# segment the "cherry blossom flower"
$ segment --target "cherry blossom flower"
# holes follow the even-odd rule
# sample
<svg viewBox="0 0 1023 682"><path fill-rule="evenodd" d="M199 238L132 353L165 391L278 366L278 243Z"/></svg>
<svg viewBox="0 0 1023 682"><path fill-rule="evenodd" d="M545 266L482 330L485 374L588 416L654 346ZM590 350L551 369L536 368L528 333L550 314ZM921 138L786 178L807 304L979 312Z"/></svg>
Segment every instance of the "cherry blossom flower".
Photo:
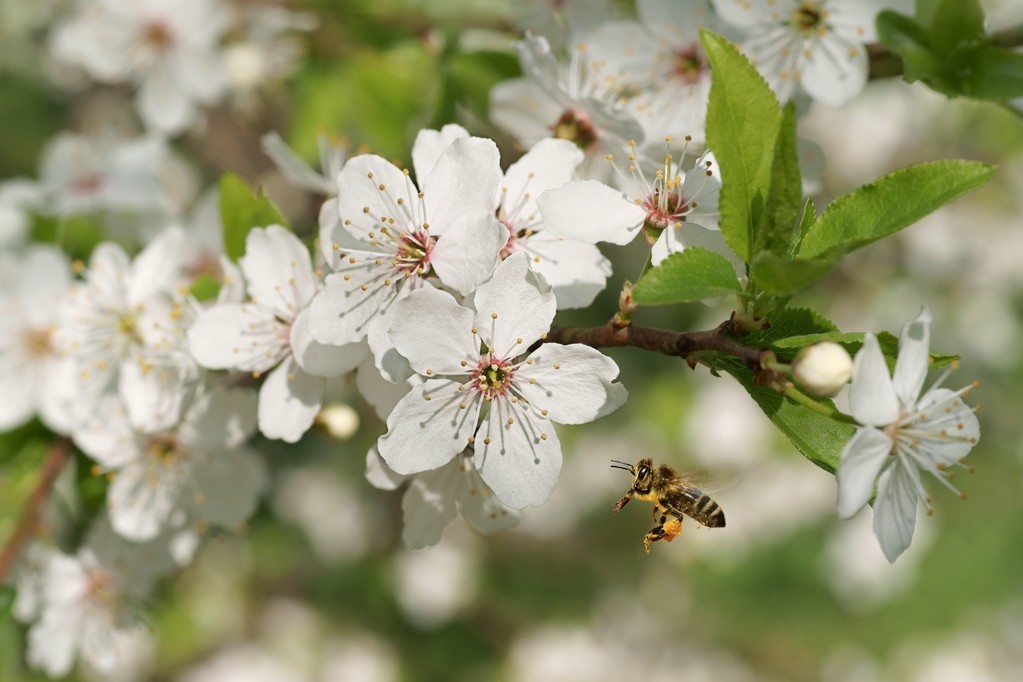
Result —
<svg viewBox="0 0 1023 682"><path fill-rule="evenodd" d="M68 390L74 384L74 366L61 356L54 337L60 321L58 301L66 292L71 282L71 269L66 257L56 248L43 245L31 245L20 259L9 266L16 271L16 280L10 290L0 287L0 394L6 397L0 404L0 432L21 425L37 413L50 430L67 434L72 425L72 417L66 405Z"/></svg>
<svg viewBox="0 0 1023 682"><path fill-rule="evenodd" d="M117 533L132 541L146 541L190 521L234 530L252 515L265 483L265 472L261 461L254 452L241 447L255 431L257 400L254 392L244 389L230 389L211 382L201 389L184 414L180 423L168 430L147 434L133 429L118 405L103 410L102 417L78 430L75 435L75 443L98 464L93 471L110 475L112 479L108 492L108 506L111 525Z"/></svg>
<svg viewBox="0 0 1023 682"><path fill-rule="evenodd" d="M643 175L635 151L628 155L628 177L617 165L612 156L606 162L620 174L632 196L595 180L576 181L544 193L536 202L549 232L588 243L605 242L625 245L641 232L652 246L652 262L657 265L671 254L693 245L709 248L729 258L739 271L741 263L724 241L717 224L717 203L721 184L715 159L710 152L704 152L685 174L678 168L670 151L665 154L663 166L649 179Z"/></svg>
<svg viewBox="0 0 1023 682"><path fill-rule="evenodd" d="M979 423L974 413L962 400L976 384L954 391L941 386L954 366L949 368L921 395L928 370L931 314L925 307L917 318L903 326L894 374L890 375L876 337L872 334L865 334L863 346L854 359L850 399L851 415L861 424L845 447L837 473L838 487L838 514L849 519L869 501L877 479L877 495L874 507L874 529L886 557L893 563L910 544L913 536L918 502L922 500L930 512L932 499L924 492L919 471L925 471L958 494L946 475L946 468L963 464L963 460L979 439Z"/></svg>
<svg viewBox="0 0 1023 682"><path fill-rule="evenodd" d="M607 154L620 154L626 152L629 139L643 141L643 129L621 103L621 94L616 87L616 75L603 72L606 62L590 57L585 44L573 45L569 62L559 62L552 52L547 41L541 37L528 35L517 46L525 77L510 80L495 86L491 92L491 120L514 136L520 144L527 148L548 137L567 139L577 145L584 153L584 161L579 168L580 176L608 181L613 179L611 171L603 161Z"/></svg>
<svg viewBox="0 0 1023 682"><path fill-rule="evenodd" d="M492 273L509 233L494 217L494 203L500 179L499 153L493 141L477 138L458 139L444 147L438 158L424 151L435 143L420 135L412 152L419 188L411 181L408 170L402 170L376 155L360 155L347 162L338 178L340 227L321 221L321 250L333 273L327 276L324 288L310 308L310 329L319 343L353 343L372 334L370 327L381 323L392 305L432 279L465 296Z"/></svg>
<svg viewBox="0 0 1023 682"><path fill-rule="evenodd" d="M72 285L61 307L62 325L57 334L58 342L75 364L79 389L96 399L78 401L85 419L103 394L112 393L120 396L133 426L141 430L153 431L176 423L199 373L185 345L185 307L176 294L182 275L184 231L174 226L162 232L132 262L119 245L107 242L96 246L84 275L85 281Z"/></svg>
<svg viewBox="0 0 1023 682"><path fill-rule="evenodd" d="M247 236L245 255L239 262L251 301L247 303L217 305L200 312L188 335L189 346L197 362L208 369L232 369L250 372L259 377L268 372L259 394L258 421L260 431L265 437L295 442L309 429L321 407L326 378L339 376L355 368L363 358L363 352L360 346L331 346L318 343L310 334L308 306L317 293L318 283L308 251L295 235L282 226L252 229Z"/></svg>
<svg viewBox="0 0 1023 682"><path fill-rule="evenodd" d="M552 423L575 424L589 422L619 407L627 396L623 386L613 382L619 371L615 363L594 349L580 345L545 344L531 354L527 349L548 331L557 306L549 286L530 268L526 254L513 254L499 265L491 279L477 289L472 300L477 312L460 305L448 294L432 287L420 288L398 304L390 332L393 344L425 382L402 399L387 418L388 431L378 442L379 455L399 474L415 474L444 466L469 445L474 445L474 463L482 479L505 505L513 510L545 502L557 481L562 459L560 444Z"/></svg>
<svg viewBox="0 0 1023 682"><path fill-rule="evenodd" d="M591 304L596 295L605 288L607 278L611 273L611 264L594 245L555 236L546 231L536 204L537 197L547 190L560 187L573 179L575 170L584 158L582 151L568 140L544 139L537 143L522 157L508 168L501 181L495 211L498 219L508 232L507 242L501 251L502 259L518 251L523 251L529 255L533 269L541 274L552 287L560 309L585 307ZM442 131L423 130L420 134L423 144L417 144L418 155L417 166L431 164L426 155L438 157L452 140L470 137L468 131L458 125L445 125Z"/></svg>
<svg viewBox="0 0 1023 682"><path fill-rule="evenodd" d="M901 0L713 0L716 9L724 21L744 31L747 37L740 44L782 102L789 100L798 86L812 98L834 107L841 106L861 91L867 81L868 59L864 44L876 41L875 17L883 9L911 9Z"/></svg>
<svg viewBox="0 0 1023 682"><path fill-rule="evenodd" d="M197 121L199 106L213 104L224 94L227 83L218 45L229 24L229 16L221 0L178 0L172 3L161 0L137 0L127 3L116 0L83 0L72 15L54 30L51 48L57 60L79 65L95 80L107 83L138 83L136 109L147 128L162 134L178 134Z"/></svg>

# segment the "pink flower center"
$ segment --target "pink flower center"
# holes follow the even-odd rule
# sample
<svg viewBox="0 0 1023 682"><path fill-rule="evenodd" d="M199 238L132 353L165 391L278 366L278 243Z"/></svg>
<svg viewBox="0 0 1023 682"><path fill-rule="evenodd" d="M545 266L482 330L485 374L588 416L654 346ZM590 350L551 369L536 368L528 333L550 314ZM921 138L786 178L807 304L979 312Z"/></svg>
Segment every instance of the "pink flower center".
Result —
<svg viewBox="0 0 1023 682"><path fill-rule="evenodd" d="M181 453L181 449L176 438L170 433L162 433L151 437L147 447L148 452L155 460L161 464L169 466L174 464L179 458Z"/></svg>
<svg viewBox="0 0 1023 682"><path fill-rule="evenodd" d="M480 358L477 368L472 372L470 384L478 392L488 399L503 395L508 389L514 376L514 371L506 360L498 359L492 353Z"/></svg>
<svg viewBox="0 0 1023 682"><path fill-rule="evenodd" d="M647 212L645 226L650 229L661 231L684 221L689 208L689 203L683 195L677 189L659 190L653 192L643 203L643 207Z"/></svg>
<svg viewBox="0 0 1023 682"><path fill-rule="evenodd" d="M687 84L693 84L699 81L702 76L706 73L709 65L705 57L699 49L695 47L691 47L677 50L674 55L673 64L674 75L680 80Z"/></svg>
<svg viewBox="0 0 1023 682"><path fill-rule="evenodd" d="M164 51L168 49L173 42L173 34L167 23L162 20L154 19L147 24L144 31L144 42L158 51Z"/></svg>
<svg viewBox="0 0 1023 682"><path fill-rule="evenodd" d="M503 260L513 254L518 248L518 238L517 231L513 225L507 220L499 220L509 232L508 240L500 252L500 258Z"/></svg>
<svg viewBox="0 0 1023 682"><path fill-rule="evenodd" d="M585 151L591 148L598 141L599 133L585 113L576 109L566 109L551 128L553 137L568 140L576 144L581 150Z"/></svg>
<svg viewBox="0 0 1023 682"><path fill-rule="evenodd" d="M420 230L415 232L402 234L398 238L397 246L394 263L394 267L408 276L415 274L422 276L426 275L431 268L430 257L436 242L436 237L431 236L426 230Z"/></svg>
<svg viewBox="0 0 1023 682"><path fill-rule="evenodd" d="M104 179L102 175L98 173L94 173L77 179L73 181L70 188L73 193L86 195L96 193L100 191L104 184Z"/></svg>

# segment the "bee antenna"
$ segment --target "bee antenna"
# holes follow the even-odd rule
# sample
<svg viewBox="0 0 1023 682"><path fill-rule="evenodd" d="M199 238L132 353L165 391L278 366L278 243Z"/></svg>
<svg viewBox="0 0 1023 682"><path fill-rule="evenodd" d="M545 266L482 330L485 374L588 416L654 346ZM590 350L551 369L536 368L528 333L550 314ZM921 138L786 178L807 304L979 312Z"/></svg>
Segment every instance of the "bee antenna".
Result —
<svg viewBox="0 0 1023 682"><path fill-rule="evenodd" d="M632 464L616 460L612 460L611 468L615 468L629 472L630 474L634 474L634 468Z"/></svg>

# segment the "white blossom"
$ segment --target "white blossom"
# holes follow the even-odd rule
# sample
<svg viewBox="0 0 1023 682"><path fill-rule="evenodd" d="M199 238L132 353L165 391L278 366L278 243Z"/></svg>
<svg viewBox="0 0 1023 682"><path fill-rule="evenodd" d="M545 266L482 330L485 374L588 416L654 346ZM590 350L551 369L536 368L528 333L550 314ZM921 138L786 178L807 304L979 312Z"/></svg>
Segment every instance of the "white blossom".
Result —
<svg viewBox="0 0 1023 682"><path fill-rule="evenodd" d="M258 423L260 432L266 437L295 442L308 430L320 410L326 378L339 376L355 368L364 354L360 346L334 346L318 343L310 334L308 306L317 293L318 281L307 249L291 231L279 226L252 229L247 235L245 256L238 261L246 281L250 302L217 305L200 312L188 335L189 345L197 362L208 369L232 369L249 372L258 377L268 372L259 393Z"/></svg>
<svg viewBox="0 0 1023 682"><path fill-rule="evenodd" d="M73 284L62 305L62 325L57 335L75 365L79 387L94 400L78 400L84 420L94 414L99 397L110 393L120 395L133 427L148 431L164 428L176 422L198 377L198 370L185 345L186 310L176 291L181 280L184 231L176 227L165 230L132 260L115 243L102 243L94 249L88 268L83 271L84 281Z"/></svg>
<svg viewBox="0 0 1023 682"><path fill-rule="evenodd" d="M320 243L324 258L334 273L327 275L324 288L310 308L310 329L319 343L352 343L368 336L374 345L372 327L383 323L391 306L433 279L464 296L493 273L508 234L493 214L500 176L499 153L493 141L478 138L456 139L437 157L423 151L434 146L428 136L418 136L413 152L418 189L409 174L376 155L362 155L351 159L338 176L340 226L321 221Z"/></svg>
<svg viewBox="0 0 1023 682"><path fill-rule="evenodd" d="M546 192L536 201L548 230L554 234L589 243L604 242L627 244L641 231L652 247L653 264L658 264L670 255L691 246L705 247L725 255L739 271L742 264L725 242L718 227L718 196L721 188L720 175L715 159L709 151L701 155L688 172L683 172L674 161L674 155L669 151L665 153L663 165L650 177L644 175L636 152L628 154L628 176L611 156L604 161L621 176L628 193L594 180L579 180Z"/></svg>
<svg viewBox="0 0 1023 682"><path fill-rule="evenodd" d="M133 429L117 405L103 409L103 420L80 430L75 437L76 444L98 463L94 471L112 476L107 502L111 524L115 531L129 540L144 541L191 521L234 530L252 515L265 482L265 470L256 453L241 447L256 429L256 393L246 389L229 389L217 384L207 384L191 402L180 423L167 430L146 434Z"/></svg>
<svg viewBox="0 0 1023 682"><path fill-rule="evenodd" d="M835 107L843 105L862 90L868 79L868 57L864 44L876 41L875 18L882 9L903 9L911 13L903 0L713 0L716 9L724 21L746 32L741 46L782 102L789 100L798 86L814 99Z"/></svg>
<svg viewBox="0 0 1023 682"><path fill-rule="evenodd" d="M221 0L135 0L131 2L116 0L82 0L72 15L54 29L51 47L54 56L60 61L81 66L91 78L103 83L137 83L136 109L148 129L161 134L177 134L195 124L200 106L213 104L223 95L227 82L219 50L220 39L229 26L229 16Z"/></svg>
<svg viewBox="0 0 1023 682"><path fill-rule="evenodd" d="M60 354L55 337L60 320L58 302L66 293L71 281L71 271L66 256L56 248L44 245L29 246L19 260L10 264L16 280L9 290L0 285L0 395L6 396L0 403L0 431L5 431L20 425L37 414L51 430L66 434L72 426L72 417L67 407L68 393L74 382L74 366Z"/></svg>
<svg viewBox="0 0 1023 682"><path fill-rule="evenodd" d="M925 307L917 318L903 326L894 374L890 375L876 337L868 333L854 360L850 396L851 414L861 425L844 448L838 471L838 514L845 518L851 517L869 501L877 479L877 495L874 507L874 529L886 557L892 562L910 545L914 531L918 501L931 510L931 499L922 486L920 471L928 472L958 494L945 470L960 464L979 439L979 423L973 411L962 400L976 384L954 391L941 387L952 366L921 395L928 370L931 314Z"/></svg>
<svg viewBox="0 0 1023 682"><path fill-rule="evenodd" d="M558 61L544 37L528 35L517 47L525 76L499 84L492 89L490 99L492 121L512 135L523 146L529 148L541 140L550 137L566 139L576 144L584 153L584 160L578 171L582 177L613 181L611 171L603 161L607 154L625 153L629 140L638 140L642 145L643 133L640 125L621 103L615 75L603 72L604 62L589 55L585 44L572 46L569 62Z"/></svg>
<svg viewBox="0 0 1023 682"><path fill-rule="evenodd" d="M399 303L389 332L396 348L425 381L403 398L387 418L388 431L378 442L378 452L393 470L400 474L420 473L444 466L469 445L474 445L474 463L481 477L506 507L514 509L541 504L555 487L561 465L561 448L552 422L574 424L589 422L617 408L625 401L626 389L613 381L619 371L615 363L592 348L576 344L568 345L546 344L530 354L527 349L549 330L557 305L547 283L530 269L526 254L514 254L500 264L491 279L476 290L473 299L476 312L460 305L448 294L428 286L418 290Z"/></svg>

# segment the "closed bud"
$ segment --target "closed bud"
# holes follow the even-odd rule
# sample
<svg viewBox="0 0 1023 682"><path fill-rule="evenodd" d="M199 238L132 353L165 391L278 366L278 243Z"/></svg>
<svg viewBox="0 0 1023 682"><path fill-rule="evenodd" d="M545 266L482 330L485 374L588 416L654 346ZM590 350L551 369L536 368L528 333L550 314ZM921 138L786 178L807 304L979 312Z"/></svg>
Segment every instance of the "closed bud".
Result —
<svg viewBox="0 0 1023 682"><path fill-rule="evenodd" d="M820 397L831 397L838 393L844 385L850 381L852 369L852 359L846 350L837 343L826 341L803 348L797 355L792 364L792 375L799 384L808 391Z"/></svg>
<svg viewBox="0 0 1023 682"><path fill-rule="evenodd" d="M356 411L350 406L344 403L334 403L326 405L317 416L316 421L330 437L336 440L343 441L352 437L358 429L360 420Z"/></svg>

